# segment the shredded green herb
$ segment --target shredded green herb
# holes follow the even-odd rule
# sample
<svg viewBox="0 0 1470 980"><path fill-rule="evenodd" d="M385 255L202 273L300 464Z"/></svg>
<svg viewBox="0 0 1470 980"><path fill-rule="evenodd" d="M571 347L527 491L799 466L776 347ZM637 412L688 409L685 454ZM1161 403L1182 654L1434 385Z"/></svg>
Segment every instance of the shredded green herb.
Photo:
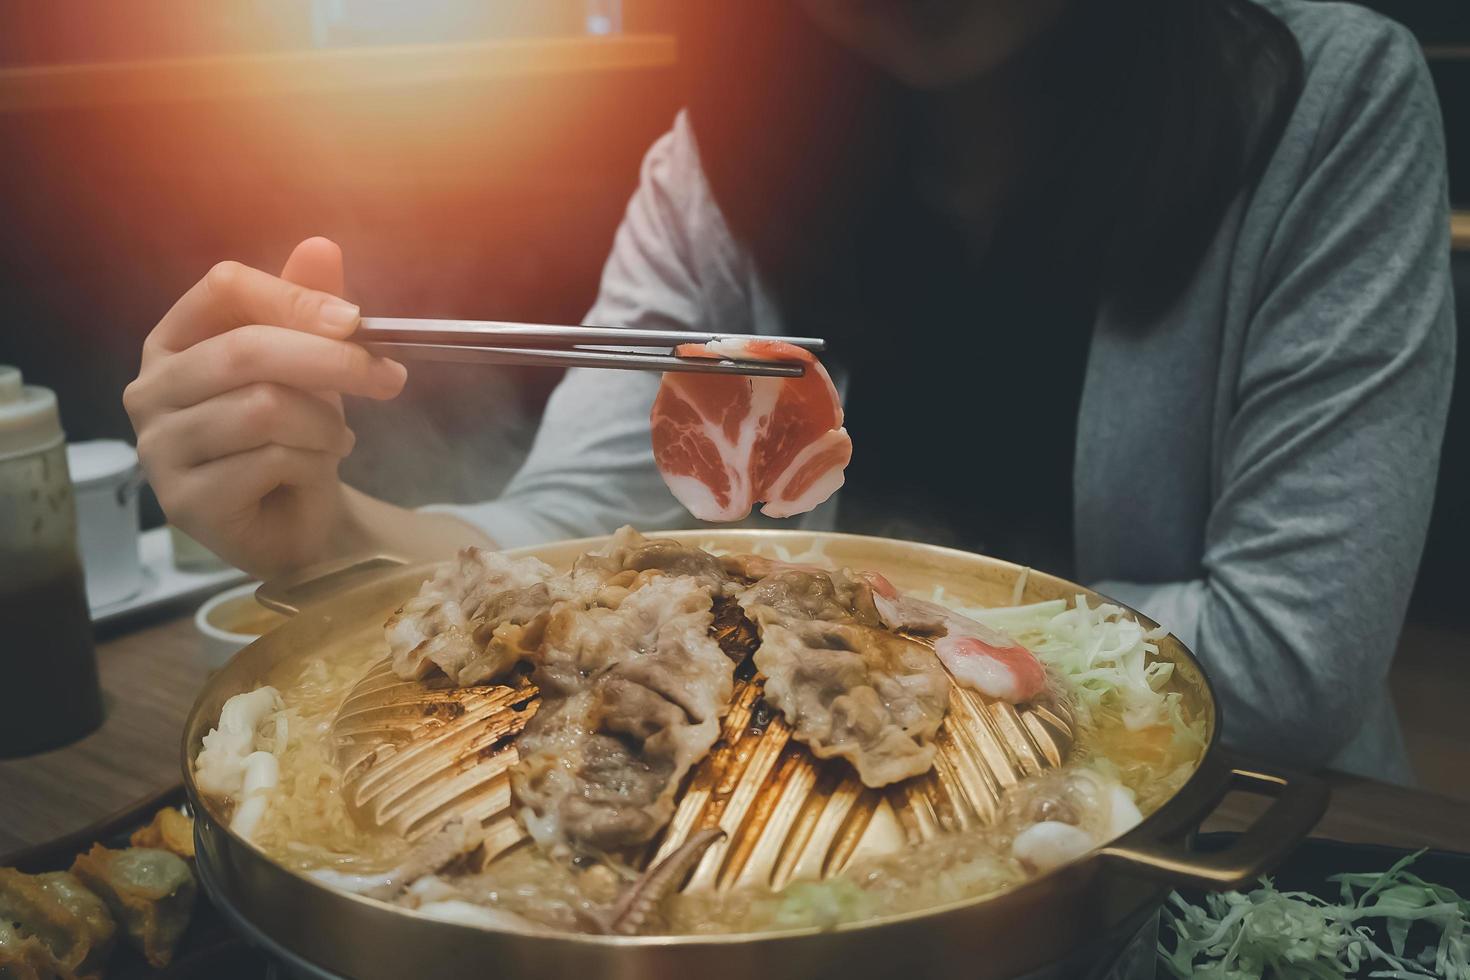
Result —
<svg viewBox="0 0 1470 980"><path fill-rule="evenodd" d="M1250 978L1316 978L1336 980L1364 975L1375 978L1436 978L1470 980L1470 902L1448 888L1428 883L1406 870L1423 851L1404 857L1383 874L1340 874L1328 879L1340 886L1340 902L1332 903L1309 893L1278 891L1268 878L1255 891L1206 895L1203 907L1192 904L1176 893L1170 896L1166 920L1174 935L1160 941L1160 961L1174 976L1221 980L1246 980ZM1406 953L1409 932L1418 924L1437 932L1438 942L1430 941L1416 957Z"/></svg>

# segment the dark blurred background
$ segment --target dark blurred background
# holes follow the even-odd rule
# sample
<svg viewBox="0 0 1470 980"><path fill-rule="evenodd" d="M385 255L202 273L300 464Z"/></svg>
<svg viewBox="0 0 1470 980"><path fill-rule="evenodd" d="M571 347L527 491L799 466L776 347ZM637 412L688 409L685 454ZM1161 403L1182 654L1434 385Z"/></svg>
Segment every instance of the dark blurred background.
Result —
<svg viewBox="0 0 1470 980"><path fill-rule="evenodd" d="M8 4L0 9L0 361L21 365L28 379L57 391L69 439L132 438L119 393L136 372L142 338L176 297L222 257L277 272L297 240L326 235L344 248L349 296L373 314L579 322L594 296L598 275L646 148L668 127L678 107L671 0L417 0L274 0L200 4L189 0L80 0L63 4ZM407 503L491 498L521 461L557 372L419 365L398 403L349 408L361 443L347 466L349 480ZM145 527L162 520L152 500L144 499Z"/></svg>
<svg viewBox="0 0 1470 980"><path fill-rule="evenodd" d="M194 0L73 0L0 6L0 363L19 363L29 379L57 390L70 439L132 438L119 393L136 372L141 340L171 302L215 261L226 257L274 271L303 237L326 234L345 249L349 295L369 313L576 322L585 312L644 150L669 124L681 101L673 33L677 0L263 0L199 3ZM350 406L360 446L346 467L348 480L407 504L493 497L523 457L556 372L415 365L406 395L392 405ZM1455 258L1462 354L1433 527L1395 684L1402 697L1445 698L1442 663L1470 664L1470 607L1458 593L1470 526L1456 511L1470 496L1470 403L1465 336L1470 317L1470 222L1461 221ZM1372 4L1412 28L1426 50L1440 93L1448 132L1454 204L1470 213L1470 3L1381 0ZM1455 742L1453 726L1415 733L1417 751ZM162 519L151 501L145 501L145 525Z"/></svg>

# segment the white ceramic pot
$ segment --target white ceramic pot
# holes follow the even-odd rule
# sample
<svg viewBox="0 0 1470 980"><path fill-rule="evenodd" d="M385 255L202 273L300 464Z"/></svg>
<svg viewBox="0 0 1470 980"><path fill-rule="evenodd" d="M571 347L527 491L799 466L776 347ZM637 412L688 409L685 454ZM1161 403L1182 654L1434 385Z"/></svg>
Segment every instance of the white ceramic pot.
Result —
<svg viewBox="0 0 1470 980"><path fill-rule="evenodd" d="M139 532L138 493L142 480L136 449L124 442L113 439L68 444L67 455L77 513L79 549L83 560L89 605L95 610L137 595L144 584L138 546Z"/></svg>

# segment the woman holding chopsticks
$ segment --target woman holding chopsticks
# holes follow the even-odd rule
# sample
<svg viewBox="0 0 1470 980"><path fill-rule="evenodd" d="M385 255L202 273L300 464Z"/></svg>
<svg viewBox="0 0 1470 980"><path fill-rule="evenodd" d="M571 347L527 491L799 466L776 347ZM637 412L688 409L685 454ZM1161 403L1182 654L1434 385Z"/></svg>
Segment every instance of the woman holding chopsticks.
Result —
<svg viewBox="0 0 1470 980"><path fill-rule="evenodd" d="M811 517L830 526L963 545L1081 579L1159 619L1201 655L1221 691L1229 740L1271 758L1408 779L1407 765L1384 683L1423 544L1450 386L1453 340L1443 139L1433 89L1418 49L1406 31L1359 7L1301 0L924 0L766 0L692 7L680 50L692 76L686 109L649 152L587 323L828 337L856 448L841 497ZM170 519L234 564L261 575L363 547L436 552L473 542L512 546L636 525L645 530L687 522L653 467L647 420L657 378L628 372L570 371L553 396L529 460L499 500L409 512L343 485L336 465L352 448L339 396L394 397L405 369L350 342L359 311L343 299L342 256L332 243L315 238L298 246L279 277L223 262L177 302L150 336L126 399L149 476Z"/></svg>

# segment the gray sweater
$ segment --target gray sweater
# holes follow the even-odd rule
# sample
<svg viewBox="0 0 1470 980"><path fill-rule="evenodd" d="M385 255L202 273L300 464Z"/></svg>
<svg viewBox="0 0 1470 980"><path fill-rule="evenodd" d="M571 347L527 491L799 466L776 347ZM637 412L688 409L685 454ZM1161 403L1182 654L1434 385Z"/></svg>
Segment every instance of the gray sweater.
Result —
<svg viewBox="0 0 1470 980"><path fill-rule="evenodd" d="M1386 681L1426 532L1451 381L1454 350L1444 149L1434 91L1417 46L1407 31L1357 6L1296 0L1265 0L1297 36L1305 61L1305 89L1263 176L1231 205L1192 281L1170 312L1139 330L1104 310L1097 320L1082 395L1073 474L1079 578L1162 622L1200 656L1221 697L1227 742L1259 757L1311 767L1325 765L1401 781L1411 779ZM446 509L483 528L504 547L607 532L624 522L654 530L692 523L663 486L651 454L648 417L658 378L631 372L571 371L553 394L529 459L497 501ZM649 152L586 323L768 333L788 333L750 258L733 239L704 181L691 129L682 115ZM807 527L831 526L836 499L807 517Z"/></svg>

